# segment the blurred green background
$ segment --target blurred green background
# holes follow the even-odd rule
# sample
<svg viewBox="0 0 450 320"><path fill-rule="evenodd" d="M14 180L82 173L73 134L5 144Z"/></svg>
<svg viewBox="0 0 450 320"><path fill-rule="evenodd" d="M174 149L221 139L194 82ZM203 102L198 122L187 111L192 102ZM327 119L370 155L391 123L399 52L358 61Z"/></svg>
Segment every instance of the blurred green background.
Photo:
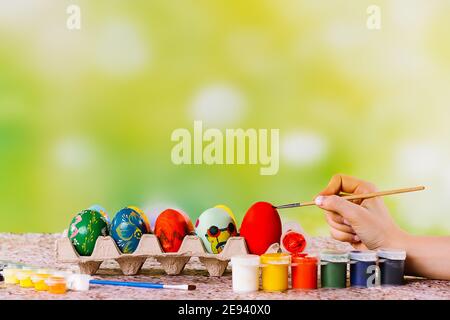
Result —
<svg viewBox="0 0 450 320"><path fill-rule="evenodd" d="M326 185L333 173L342 172L372 181L382 189L424 184L429 188L424 192L385 199L400 225L411 232L426 234L450 234L450 128L448 124L450 117L450 1L374 1L226 0L94 1L0 0L0 232L59 232L67 227L72 216L82 209L98 202L112 215L125 205L137 205L153 215L167 207L182 208L194 219L205 209L220 203L230 206L240 221L252 202L263 200L277 204L310 199ZM192 129L194 120L203 120L205 126L217 128L280 128L280 170L276 176L260 176L259 165L197 166L177 166L171 163L171 132L178 127ZM316 207L281 212L285 220L298 220L311 235L328 234L323 214ZM381 30L368 30L366 8L373 3L381 7ZM66 9L72 3L81 7L81 30L68 30Z"/></svg>

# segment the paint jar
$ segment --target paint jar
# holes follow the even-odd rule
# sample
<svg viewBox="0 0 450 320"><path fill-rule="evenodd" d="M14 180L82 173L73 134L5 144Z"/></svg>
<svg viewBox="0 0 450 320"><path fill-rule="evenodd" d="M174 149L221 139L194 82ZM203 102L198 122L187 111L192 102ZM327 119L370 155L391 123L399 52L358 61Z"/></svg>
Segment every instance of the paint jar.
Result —
<svg viewBox="0 0 450 320"><path fill-rule="evenodd" d="M404 284L404 271L406 255L406 251L398 249L380 249L377 253L379 259L380 277L380 281L381 285L392 285L392 286Z"/></svg>
<svg viewBox="0 0 450 320"><path fill-rule="evenodd" d="M46 282L46 280L50 275L51 274L43 273L36 273L38 274L33 274L31 277L34 287L36 291L46 291L48 290L48 286Z"/></svg>
<svg viewBox="0 0 450 320"><path fill-rule="evenodd" d="M5 284L18 284L19 282L19 280L17 278L17 274L21 269L16 266L7 266L9 267L5 267L3 271L4 280Z"/></svg>
<svg viewBox="0 0 450 320"><path fill-rule="evenodd" d="M376 269L377 255L375 251L366 250L368 251L350 251L350 286L355 287L374 287L376 284Z"/></svg>
<svg viewBox="0 0 450 320"><path fill-rule="evenodd" d="M46 283L48 286L48 291L49 293L58 294L62 294L66 293L67 289L67 283L65 278L64 277L56 276L52 276L48 278L47 277Z"/></svg>
<svg viewBox="0 0 450 320"><path fill-rule="evenodd" d="M299 223L292 221L286 221L288 222L283 222L282 227L282 234L280 240L280 245L282 252L290 253L293 254L297 254L307 250L309 241L308 237Z"/></svg>
<svg viewBox="0 0 450 320"><path fill-rule="evenodd" d="M262 287L264 291L276 292L288 290L288 272L290 261L290 255L285 253L269 253L261 255L262 273Z"/></svg>
<svg viewBox="0 0 450 320"><path fill-rule="evenodd" d="M292 286L293 289L317 289L317 279L318 259L313 256L309 256L306 254L298 254L292 256L291 274Z"/></svg>
<svg viewBox="0 0 450 320"><path fill-rule="evenodd" d="M302 252L305 248L307 244L306 240L303 234L299 233L295 231L290 230L283 234L282 234L280 242L283 252L288 252L293 254Z"/></svg>
<svg viewBox="0 0 450 320"><path fill-rule="evenodd" d="M23 270L23 269L19 271L16 276L19 282L19 286L23 288L33 288L34 286L33 281L32 283L31 277L33 274L33 270Z"/></svg>
<svg viewBox="0 0 450 320"><path fill-rule="evenodd" d="M253 292L259 290L260 264L260 257L257 255L242 255L238 256L231 257L232 273L232 286L234 292L243 293Z"/></svg>
<svg viewBox="0 0 450 320"><path fill-rule="evenodd" d="M349 262L349 256L347 252L339 251L324 251L320 253L321 287L324 288L346 288L347 263Z"/></svg>
<svg viewBox="0 0 450 320"><path fill-rule="evenodd" d="M91 277L90 275L82 274L71 274L67 279L67 285L68 289L76 291L87 291L89 290Z"/></svg>

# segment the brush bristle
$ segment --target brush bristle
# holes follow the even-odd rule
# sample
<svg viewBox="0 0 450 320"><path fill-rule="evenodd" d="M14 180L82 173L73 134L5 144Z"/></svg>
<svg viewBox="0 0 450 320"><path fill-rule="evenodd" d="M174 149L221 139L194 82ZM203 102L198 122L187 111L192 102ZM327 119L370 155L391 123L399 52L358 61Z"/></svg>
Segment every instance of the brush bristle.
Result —
<svg viewBox="0 0 450 320"><path fill-rule="evenodd" d="M196 286L194 285L188 285L188 289L189 291L197 289L196 288Z"/></svg>

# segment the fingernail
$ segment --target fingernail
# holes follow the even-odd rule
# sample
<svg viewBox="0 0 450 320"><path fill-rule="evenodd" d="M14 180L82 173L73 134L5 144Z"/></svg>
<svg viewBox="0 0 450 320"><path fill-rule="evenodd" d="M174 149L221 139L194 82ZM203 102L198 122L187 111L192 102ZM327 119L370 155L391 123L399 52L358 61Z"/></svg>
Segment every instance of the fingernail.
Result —
<svg viewBox="0 0 450 320"><path fill-rule="evenodd" d="M361 241L358 235L356 235L353 237L354 241L355 242L360 242Z"/></svg>
<svg viewBox="0 0 450 320"><path fill-rule="evenodd" d="M315 204L318 206L322 206L324 199L324 197L323 196L319 196L315 198Z"/></svg>
<svg viewBox="0 0 450 320"><path fill-rule="evenodd" d="M343 223L350 226L350 223L345 219L343 219Z"/></svg>

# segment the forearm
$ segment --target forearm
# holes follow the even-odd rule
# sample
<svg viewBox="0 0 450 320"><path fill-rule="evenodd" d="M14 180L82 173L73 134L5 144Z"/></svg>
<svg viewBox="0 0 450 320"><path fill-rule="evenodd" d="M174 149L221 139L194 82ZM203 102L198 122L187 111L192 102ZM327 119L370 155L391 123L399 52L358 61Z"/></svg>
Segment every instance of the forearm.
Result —
<svg viewBox="0 0 450 320"><path fill-rule="evenodd" d="M403 234L399 240L400 248L404 248L407 252L406 267L405 271L407 275L418 276L433 279L450 280L450 237L441 237L415 236L407 234Z"/></svg>

